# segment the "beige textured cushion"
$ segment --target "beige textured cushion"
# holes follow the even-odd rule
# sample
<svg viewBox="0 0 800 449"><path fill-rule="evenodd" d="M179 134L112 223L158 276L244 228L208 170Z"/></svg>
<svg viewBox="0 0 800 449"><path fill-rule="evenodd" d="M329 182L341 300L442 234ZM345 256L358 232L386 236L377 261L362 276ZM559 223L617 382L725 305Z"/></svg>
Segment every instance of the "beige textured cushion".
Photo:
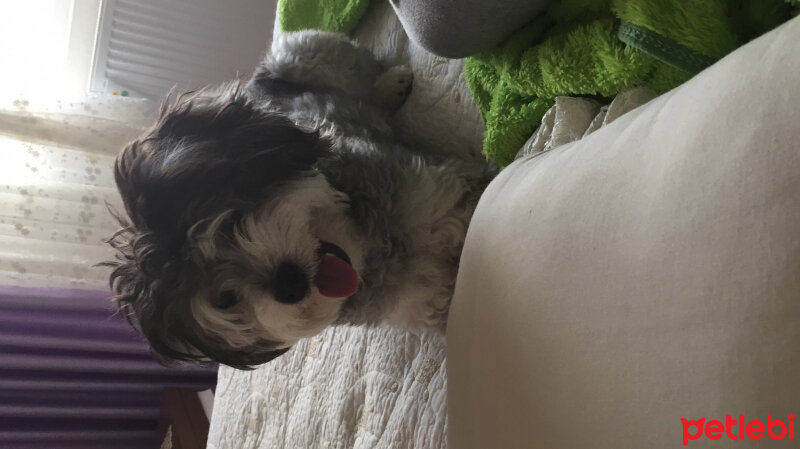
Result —
<svg viewBox="0 0 800 449"><path fill-rule="evenodd" d="M767 415L786 421L788 412L800 413L800 20L796 19L734 53L681 87L646 104L582 140L531 159L518 161L500 174L483 197L469 232L448 327L449 435L451 448L683 448L681 419L725 419L726 414L767 421ZM740 441L699 439L688 442L688 447L794 448L800 439L800 422L795 441Z"/></svg>

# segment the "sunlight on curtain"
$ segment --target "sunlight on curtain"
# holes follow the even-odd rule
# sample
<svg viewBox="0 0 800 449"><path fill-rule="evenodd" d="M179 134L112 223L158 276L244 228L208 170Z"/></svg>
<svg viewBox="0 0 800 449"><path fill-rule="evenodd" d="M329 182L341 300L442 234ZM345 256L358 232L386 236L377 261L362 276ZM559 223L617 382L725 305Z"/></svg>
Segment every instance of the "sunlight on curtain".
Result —
<svg viewBox="0 0 800 449"><path fill-rule="evenodd" d="M153 104L145 100L120 97L86 97L75 101L41 100L21 98L0 102L0 285L64 287L107 290L107 270L92 266L114 255L103 242L118 226L107 211L106 203L119 208L120 203L113 179L113 164L116 153L152 120Z"/></svg>

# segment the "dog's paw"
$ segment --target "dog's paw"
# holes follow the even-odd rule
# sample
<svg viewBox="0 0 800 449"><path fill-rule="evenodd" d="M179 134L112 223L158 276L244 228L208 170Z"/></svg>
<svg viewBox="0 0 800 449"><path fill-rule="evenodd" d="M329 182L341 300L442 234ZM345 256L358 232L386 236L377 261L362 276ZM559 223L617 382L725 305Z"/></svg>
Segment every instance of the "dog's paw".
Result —
<svg viewBox="0 0 800 449"><path fill-rule="evenodd" d="M394 112L402 106L411 93L414 76L410 68L406 66L400 65L389 68L377 78L373 91L376 104L390 112Z"/></svg>

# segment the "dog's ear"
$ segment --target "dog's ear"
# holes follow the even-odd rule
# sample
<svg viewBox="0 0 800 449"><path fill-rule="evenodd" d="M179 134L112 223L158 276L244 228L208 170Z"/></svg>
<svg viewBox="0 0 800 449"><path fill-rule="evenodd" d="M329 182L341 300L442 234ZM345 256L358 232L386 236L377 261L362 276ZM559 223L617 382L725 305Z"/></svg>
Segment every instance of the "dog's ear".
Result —
<svg viewBox="0 0 800 449"><path fill-rule="evenodd" d="M205 361L209 360L242 370L249 370L274 359L289 351L292 347L281 347L278 342L267 340L260 340L249 346L239 347L232 347L215 335L209 335L208 331L193 320L179 321L178 316L173 316L173 320L166 320L161 317L160 328L150 328L148 332L144 332L158 356L162 357L164 362L171 360L196 361Z"/></svg>
<svg viewBox="0 0 800 449"><path fill-rule="evenodd" d="M191 314L189 302L179 299L189 297L186 288L203 281L195 274L182 272L190 280L179 283L174 273L162 259L158 280L140 268L147 266L154 268L159 261L158 250L138 236L132 236L132 229L123 229L108 241L118 252L118 260L101 264L113 268L110 279L111 287L115 293L114 302L123 317L146 338L155 359L165 365L170 366L176 361L202 362L213 361L239 369L248 370L279 357L290 349L277 342L262 339L247 347L233 348L215 335L211 335L197 321L185 318Z"/></svg>
<svg viewBox="0 0 800 449"><path fill-rule="evenodd" d="M301 129L285 116L259 109L237 88L231 88L228 92L211 94L204 92L192 94L167 102L155 127L143 138L128 145L119 156L116 165L116 180L131 219L137 227L161 232L172 230L181 233L197 221L228 209L245 208L262 199L274 185L309 171L320 156L330 150L330 142L316 132Z"/></svg>

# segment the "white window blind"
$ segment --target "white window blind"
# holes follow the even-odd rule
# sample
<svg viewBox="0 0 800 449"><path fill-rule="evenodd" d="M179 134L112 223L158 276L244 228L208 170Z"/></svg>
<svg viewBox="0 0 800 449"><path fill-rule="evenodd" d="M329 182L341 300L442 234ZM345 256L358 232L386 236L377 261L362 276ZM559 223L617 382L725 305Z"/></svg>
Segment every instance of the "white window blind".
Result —
<svg viewBox="0 0 800 449"><path fill-rule="evenodd" d="M180 89L191 89L250 74L265 51L272 35L276 0L104 0L101 9L91 81L91 90L106 93L127 91L131 96L159 98L176 84Z"/></svg>

